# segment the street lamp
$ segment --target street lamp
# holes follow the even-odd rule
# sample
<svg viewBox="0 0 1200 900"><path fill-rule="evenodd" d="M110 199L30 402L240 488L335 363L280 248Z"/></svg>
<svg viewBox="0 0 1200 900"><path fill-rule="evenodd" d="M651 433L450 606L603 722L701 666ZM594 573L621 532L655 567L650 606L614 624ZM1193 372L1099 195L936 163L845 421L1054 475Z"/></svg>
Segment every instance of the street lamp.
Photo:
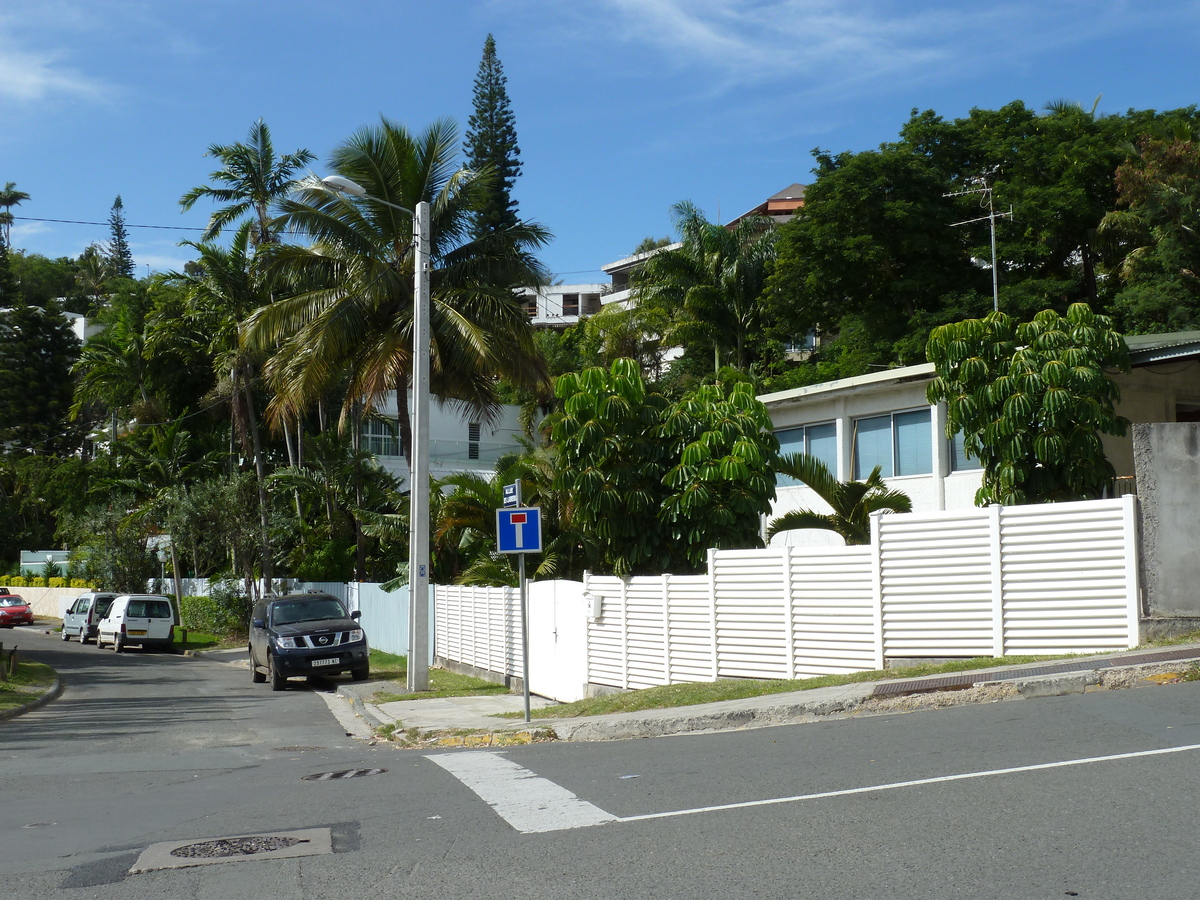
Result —
<svg viewBox="0 0 1200 900"><path fill-rule="evenodd" d="M430 316L430 204L426 201L417 202L415 211L368 194L364 188L348 178L332 174L320 180L326 188L342 195L369 200L400 210L413 216L415 253L414 267L413 352L412 394L412 446L410 462L409 597L409 633L407 687L411 692L429 690L429 626L428 603L430 575L429 522L429 450Z"/></svg>

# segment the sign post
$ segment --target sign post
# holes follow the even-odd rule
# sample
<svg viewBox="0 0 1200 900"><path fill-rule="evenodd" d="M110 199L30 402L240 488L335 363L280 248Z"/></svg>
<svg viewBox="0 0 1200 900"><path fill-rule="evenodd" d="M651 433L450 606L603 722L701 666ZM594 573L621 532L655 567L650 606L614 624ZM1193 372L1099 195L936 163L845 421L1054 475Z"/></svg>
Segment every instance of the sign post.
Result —
<svg viewBox="0 0 1200 900"><path fill-rule="evenodd" d="M500 554L518 554L518 571L523 655L522 666L523 693L525 721L530 723L528 602L525 557L526 553L541 553L542 547L540 509L536 507L521 507L520 481L506 486L504 496L505 508L497 510L497 549Z"/></svg>

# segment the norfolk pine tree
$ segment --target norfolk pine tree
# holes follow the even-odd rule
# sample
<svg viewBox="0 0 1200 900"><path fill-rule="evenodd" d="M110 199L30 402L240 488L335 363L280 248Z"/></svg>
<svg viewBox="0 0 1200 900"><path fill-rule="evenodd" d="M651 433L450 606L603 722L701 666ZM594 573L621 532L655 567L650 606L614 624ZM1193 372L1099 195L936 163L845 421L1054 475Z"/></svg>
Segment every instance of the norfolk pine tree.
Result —
<svg viewBox="0 0 1200 900"><path fill-rule="evenodd" d="M483 55L475 81L473 95L473 112L469 119L463 147L467 168L476 171L490 171L493 182L487 201L476 215L474 223L475 236L480 237L518 225L517 204L510 194L522 167L515 126L515 117L511 108L502 65L496 54L494 37L489 33L485 41Z"/></svg>
<svg viewBox="0 0 1200 900"><path fill-rule="evenodd" d="M112 272L115 276L129 278L133 278L135 273L135 265L128 242L123 212L123 203L121 198L118 194L111 208L109 220L111 232L111 238L108 248L108 257Z"/></svg>

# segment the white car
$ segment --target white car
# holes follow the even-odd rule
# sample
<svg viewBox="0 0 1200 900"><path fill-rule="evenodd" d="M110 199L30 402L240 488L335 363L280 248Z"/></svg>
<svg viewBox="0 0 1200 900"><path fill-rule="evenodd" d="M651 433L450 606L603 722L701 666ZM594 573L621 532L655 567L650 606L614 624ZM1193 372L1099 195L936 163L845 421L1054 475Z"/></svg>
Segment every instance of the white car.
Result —
<svg viewBox="0 0 1200 900"><path fill-rule="evenodd" d="M170 602L166 597L155 595L120 595L113 601L105 618L99 622L96 638L97 647L112 643L114 651L120 653L129 644L136 644L145 649L149 647L169 647L173 642L174 612Z"/></svg>

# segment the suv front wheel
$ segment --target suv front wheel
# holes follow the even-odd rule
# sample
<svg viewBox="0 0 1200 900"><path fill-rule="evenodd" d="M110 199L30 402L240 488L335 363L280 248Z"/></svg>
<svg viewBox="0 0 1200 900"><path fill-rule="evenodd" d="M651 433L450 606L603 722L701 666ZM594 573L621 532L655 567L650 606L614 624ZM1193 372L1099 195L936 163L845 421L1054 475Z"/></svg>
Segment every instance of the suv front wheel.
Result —
<svg viewBox="0 0 1200 900"><path fill-rule="evenodd" d="M277 668L274 657L269 655L268 658L268 666L271 689L274 691L281 691L286 689L287 683L287 679Z"/></svg>

